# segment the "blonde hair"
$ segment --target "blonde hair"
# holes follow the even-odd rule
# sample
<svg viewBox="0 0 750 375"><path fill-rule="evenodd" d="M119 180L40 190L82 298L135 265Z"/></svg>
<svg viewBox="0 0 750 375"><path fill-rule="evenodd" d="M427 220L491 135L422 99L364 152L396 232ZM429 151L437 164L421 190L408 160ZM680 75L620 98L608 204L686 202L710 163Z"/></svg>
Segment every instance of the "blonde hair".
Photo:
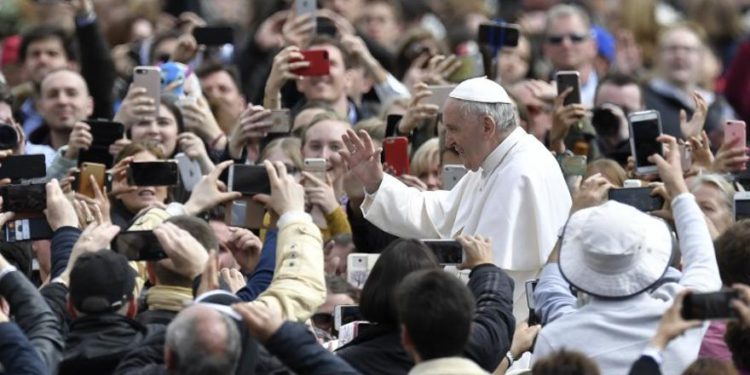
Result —
<svg viewBox="0 0 750 375"><path fill-rule="evenodd" d="M735 189L727 179L717 174L700 174L693 178L689 185L689 191L692 193L701 186L705 184L714 186L723 194L723 201L730 210L731 211L734 205L734 199Z"/></svg>
<svg viewBox="0 0 750 375"><path fill-rule="evenodd" d="M413 155L411 161L411 174L418 177L423 174L428 173L432 165L440 163L440 140L436 137L427 141L420 146Z"/></svg>
<svg viewBox="0 0 750 375"><path fill-rule="evenodd" d="M359 132L359 130L365 130L372 139L382 142L386 135L386 124L383 120L376 118L370 118L360 121L354 125L355 132Z"/></svg>
<svg viewBox="0 0 750 375"><path fill-rule="evenodd" d="M599 173L617 187L623 187L624 182L627 178L627 175L624 169L618 163L611 159L598 159L588 164L586 171L586 175L584 179L589 177L594 174Z"/></svg>
<svg viewBox="0 0 750 375"><path fill-rule="evenodd" d="M278 138L267 144L260 154L260 160L265 160L271 152L278 148L282 150L291 160L298 169L301 169L303 165L303 160L301 152L301 143L300 139L293 137L285 137L281 138Z"/></svg>

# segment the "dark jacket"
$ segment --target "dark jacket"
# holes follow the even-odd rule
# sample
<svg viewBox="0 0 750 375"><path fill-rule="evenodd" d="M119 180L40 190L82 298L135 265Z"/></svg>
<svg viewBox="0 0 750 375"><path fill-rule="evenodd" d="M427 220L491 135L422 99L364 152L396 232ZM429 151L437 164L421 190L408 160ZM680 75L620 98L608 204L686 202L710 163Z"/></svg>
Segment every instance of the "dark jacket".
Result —
<svg viewBox="0 0 750 375"><path fill-rule="evenodd" d="M468 286L476 300L476 310L468 343L464 351L464 356L474 361L489 373L496 369L505 353L509 350L515 326L515 320L512 313L513 280L503 271L494 265L486 264L474 268L471 272ZM339 349L336 353L363 374L407 374L413 363L400 344L399 332L396 326L372 331L365 330L362 337L358 337L350 343Z"/></svg>
<svg viewBox="0 0 750 375"><path fill-rule="evenodd" d="M255 300L260 294L266 290L272 281L276 264L276 249L278 229L271 229L266 232L266 236L263 245L259 261L255 269L247 279L247 285L235 293L241 299L248 302Z"/></svg>
<svg viewBox="0 0 750 375"><path fill-rule="evenodd" d="M371 253L379 253L392 242L399 238L382 230L364 218L361 212L353 212L361 209L358 207L351 207L351 203L346 203L346 209L347 217L349 220L352 231L352 237L354 245L358 252Z"/></svg>
<svg viewBox="0 0 750 375"><path fill-rule="evenodd" d="M70 327L63 358L59 368L59 375L72 374L112 374L122 358L133 349L141 346L143 342L163 329L163 326L155 325L144 326L122 315L111 313L107 314L84 316L73 321Z"/></svg>
<svg viewBox="0 0 750 375"><path fill-rule="evenodd" d="M62 326L56 316L32 283L19 271L7 273L0 281L0 295L4 297L9 304L11 313L16 324L23 330L31 345L43 360L49 373L56 373L58 364L61 358L64 342L61 330Z"/></svg>
<svg viewBox="0 0 750 375"><path fill-rule="evenodd" d="M659 365L651 356L642 355L632 366L629 372L629 375L661 375L662 373Z"/></svg>
<svg viewBox="0 0 750 375"><path fill-rule="evenodd" d="M286 321L265 344L266 348L284 364L297 374L314 375L326 375L330 374L345 375L355 375L360 373L349 365L350 364L331 353L318 343L316 339L308 329L303 324Z"/></svg>
<svg viewBox="0 0 750 375"><path fill-rule="evenodd" d="M651 84L647 84L644 88L643 92L646 108L659 111L663 130L664 133L679 138L684 138L680 126L680 110L685 110L688 118L692 117L694 110L685 105L682 100L671 94L660 90L656 88ZM713 132L721 129L723 125L721 122L723 119L725 110L728 105L726 101L723 97L717 95L714 101L708 108L704 129L709 135Z"/></svg>
<svg viewBox="0 0 750 375"><path fill-rule="evenodd" d="M80 54L81 74L87 85L90 94L94 99L94 108L91 118L111 119L113 115L114 102L113 91L114 84L117 77L113 59L109 48L100 30L97 19L90 21L77 22L76 33L76 38L80 46Z"/></svg>
<svg viewBox="0 0 750 375"><path fill-rule="evenodd" d="M139 323L145 325L149 324L168 325L174 318L178 313L174 311L162 310L144 310L136 315L135 320Z"/></svg>
<svg viewBox="0 0 750 375"><path fill-rule="evenodd" d="M11 322L0 323L0 364L2 364L2 374L25 375L45 375L50 373L44 364L43 360L34 349L17 325Z"/></svg>

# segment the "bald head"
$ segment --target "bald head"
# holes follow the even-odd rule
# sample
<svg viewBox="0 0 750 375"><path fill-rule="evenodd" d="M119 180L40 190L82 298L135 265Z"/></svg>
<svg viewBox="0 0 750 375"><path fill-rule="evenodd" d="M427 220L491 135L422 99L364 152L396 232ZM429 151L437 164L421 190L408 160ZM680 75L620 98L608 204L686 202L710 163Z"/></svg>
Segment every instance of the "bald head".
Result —
<svg viewBox="0 0 750 375"><path fill-rule="evenodd" d="M235 323L228 317L207 305L195 304L181 311L168 326L165 347L165 359L167 367L170 373L187 375L192 374L230 374L235 372L241 351L241 343L239 331Z"/></svg>
<svg viewBox="0 0 750 375"><path fill-rule="evenodd" d="M70 131L75 123L86 119L93 113L93 100L89 94L89 90L82 76L77 72L65 69L51 71L40 81L39 99L36 107L47 125L54 131Z"/></svg>

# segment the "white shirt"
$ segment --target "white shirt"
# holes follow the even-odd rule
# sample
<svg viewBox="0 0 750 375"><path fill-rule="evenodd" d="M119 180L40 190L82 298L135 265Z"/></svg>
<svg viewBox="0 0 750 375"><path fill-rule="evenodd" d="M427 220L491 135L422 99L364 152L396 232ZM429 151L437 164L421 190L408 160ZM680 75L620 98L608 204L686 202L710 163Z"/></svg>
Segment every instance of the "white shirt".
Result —
<svg viewBox="0 0 750 375"><path fill-rule="evenodd" d="M545 261L555 242L558 229L565 223L571 204L571 199L560 169L553 156L538 140L518 127L487 157L478 172L469 171L451 191L439 191L423 192L407 187L392 176L386 174L376 194L367 196L361 207L365 218L383 230L400 237L421 239L452 238L459 234L478 234L492 239L494 263L503 269L515 271L537 271ZM516 290L524 288L516 284Z"/></svg>

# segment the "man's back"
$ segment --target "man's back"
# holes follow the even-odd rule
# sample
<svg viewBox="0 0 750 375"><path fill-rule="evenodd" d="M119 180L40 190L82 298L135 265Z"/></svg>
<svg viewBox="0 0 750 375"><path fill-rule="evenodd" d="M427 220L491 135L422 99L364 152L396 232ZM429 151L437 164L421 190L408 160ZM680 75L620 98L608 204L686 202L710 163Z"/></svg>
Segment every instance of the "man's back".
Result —
<svg viewBox="0 0 750 375"><path fill-rule="evenodd" d="M654 298L646 292L628 299L616 300L593 299L585 306L552 322L544 327L538 337L534 352L535 358L541 358L563 348L582 352L597 363L604 374L628 374L632 364L646 347L657 328L662 315L671 305L671 300L666 301ZM663 374L680 374L696 357L705 329L689 331L669 344L663 354L664 359L662 369ZM672 283L661 288L675 289L680 287Z"/></svg>

